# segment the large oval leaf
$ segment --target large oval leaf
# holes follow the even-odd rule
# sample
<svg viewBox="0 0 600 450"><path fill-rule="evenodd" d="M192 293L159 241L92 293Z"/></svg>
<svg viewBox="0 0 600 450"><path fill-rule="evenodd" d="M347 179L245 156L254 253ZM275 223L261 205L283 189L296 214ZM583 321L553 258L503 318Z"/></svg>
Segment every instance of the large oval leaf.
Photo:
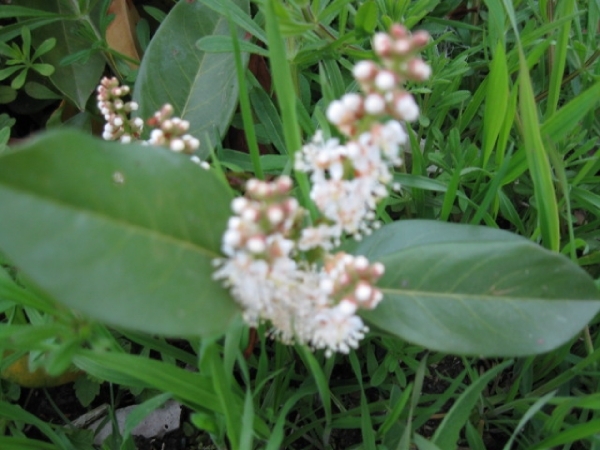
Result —
<svg viewBox="0 0 600 450"><path fill-rule="evenodd" d="M220 240L229 214L230 195L228 189L216 175L190 162L188 158L160 148L103 142L77 132L62 130L33 140L23 149L0 158L0 203L3 209L0 224L0 249L36 283L58 301L107 324L169 335L201 335L217 333L225 329L237 310L228 293L211 279L213 258L219 255Z"/></svg>
<svg viewBox="0 0 600 450"><path fill-rule="evenodd" d="M518 356L545 352L565 343L587 324L600 309L599 292L590 276L565 257L548 251L525 239L504 231L481 227L420 220L398 222L384 227L361 243L354 252L385 263L386 271L379 284L384 293L384 299L376 309L363 314L366 320L376 327L428 348L445 352L489 356Z"/></svg>
<svg viewBox="0 0 600 450"><path fill-rule="evenodd" d="M201 37L223 35L230 36L228 19L198 1L181 1L172 9L157 31L146 51L141 64L134 91L134 98L140 105L138 114L144 118L151 116L165 103L172 103L176 115L190 121L189 133L198 138L204 143L206 135L212 144L227 130L238 101L238 89L234 56L230 53L207 53L197 48L196 43ZM236 4L245 10L249 9L248 0L235 0ZM208 155L209 148L202 148L203 157Z"/></svg>

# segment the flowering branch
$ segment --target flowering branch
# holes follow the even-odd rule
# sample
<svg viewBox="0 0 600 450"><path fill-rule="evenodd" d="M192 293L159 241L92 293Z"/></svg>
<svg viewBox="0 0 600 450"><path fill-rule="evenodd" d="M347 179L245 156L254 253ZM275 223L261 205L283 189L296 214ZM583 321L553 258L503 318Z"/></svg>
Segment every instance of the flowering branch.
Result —
<svg viewBox="0 0 600 450"><path fill-rule="evenodd" d="M353 256L343 252L329 253L348 235L360 239L380 226L376 218L377 203L386 197L393 180L393 167L402 164L401 148L408 141L403 122L415 122L420 112L414 99L402 86L407 80L422 81L430 76L430 69L416 54L427 44L429 37L425 32L409 33L402 25L394 25L389 33L376 33L372 46L381 63L361 61L354 66L353 73L362 93L348 93L328 106L327 117L348 140L343 144L336 138L326 139L319 133L295 155L295 170L309 174L312 185L310 196L322 216L317 226L306 226L307 213L291 195L293 184L289 177L283 176L271 182L252 179L246 184L246 196L233 199L233 212L222 240L223 258L215 260L214 279L222 281L243 309L243 317L251 327L267 321L271 326L270 335L284 342L308 344L315 349L324 349L327 356L335 352L347 353L358 344L368 330L356 312L360 309L374 309L384 296L374 285L385 271L382 263L370 263L364 256ZM143 127L142 119L129 119L129 113L137 109L137 103L122 101L130 90L115 79L104 78L98 88L98 106L107 121L102 138L127 143L139 138ZM173 116L173 106L166 104L146 122L153 128L147 144L164 146L175 152L192 154L199 146L198 140L187 134L189 122Z"/></svg>

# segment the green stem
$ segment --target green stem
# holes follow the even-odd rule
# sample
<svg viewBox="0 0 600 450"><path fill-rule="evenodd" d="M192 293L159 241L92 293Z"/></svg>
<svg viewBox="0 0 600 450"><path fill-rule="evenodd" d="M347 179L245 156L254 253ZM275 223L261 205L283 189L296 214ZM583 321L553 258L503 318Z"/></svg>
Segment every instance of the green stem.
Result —
<svg viewBox="0 0 600 450"><path fill-rule="evenodd" d="M245 75L245 68L242 62L241 52L235 25L229 15L228 17L229 24L233 45L234 53L239 89L239 99L246 140L249 148L252 163L256 177L262 180L264 179L264 175L261 164L260 155L249 98Z"/></svg>
<svg viewBox="0 0 600 450"><path fill-rule="evenodd" d="M267 34L272 75L276 94L282 117L285 142L290 154L290 160L293 164L295 152L301 149L302 142L296 110L296 95L283 41L280 31L278 21L273 3L274 0L266 0L265 6L266 30ZM311 201L309 193L310 189L307 175L302 172L296 172L295 176L300 189L303 204L310 212L312 219L316 218L317 214L315 206Z"/></svg>

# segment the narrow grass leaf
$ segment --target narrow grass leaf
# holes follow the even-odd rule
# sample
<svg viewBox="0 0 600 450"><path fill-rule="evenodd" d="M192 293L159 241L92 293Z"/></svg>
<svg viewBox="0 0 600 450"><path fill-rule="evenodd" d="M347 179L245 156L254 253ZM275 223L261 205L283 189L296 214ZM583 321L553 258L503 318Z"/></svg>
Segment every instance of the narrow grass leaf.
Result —
<svg viewBox="0 0 600 450"><path fill-rule="evenodd" d="M263 42L267 42L267 38L261 27L254 22L247 12L242 9L237 2L230 0L200 0L200 2L221 15L225 17L229 15L236 24L237 25L258 39Z"/></svg>
<svg viewBox="0 0 600 450"><path fill-rule="evenodd" d="M331 394L329 388L329 382L325 375L321 366L312 352L308 350L305 346L297 346L303 361L312 375L316 384L324 409L327 428L331 422L332 417L331 402Z"/></svg>
<svg viewBox="0 0 600 450"><path fill-rule="evenodd" d="M482 392L490 381L505 369L511 365L514 361L509 360L491 369L471 384L459 398L455 402L450 410L446 415L433 436L432 441L443 450L454 450L457 446L461 430L465 425L468 420L473 408L479 399Z"/></svg>
<svg viewBox="0 0 600 450"><path fill-rule="evenodd" d="M495 50L493 59L490 66L489 80L487 84L487 92L484 111L483 124L482 162L481 167L485 169L486 167L503 124L505 120L505 115L509 101L508 73L505 50L501 42L499 42Z"/></svg>
<svg viewBox="0 0 600 450"><path fill-rule="evenodd" d="M234 379L225 372L222 359L215 344L211 344L205 351L204 358L207 358L208 365L210 372L210 378L212 381L215 393L219 401L225 417L226 425L226 432L232 448L239 449L239 442L242 430L242 413L241 404L233 393L233 383L229 383Z"/></svg>
<svg viewBox="0 0 600 450"><path fill-rule="evenodd" d="M587 422L572 426L566 430L559 433L540 442L533 447L531 447L531 450L539 450L553 448L557 446L579 442L583 442L584 439L594 435L597 435L600 428L600 419L595 419Z"/></svg>
<svg viewBox="0 0 600 450"><path fill-rule="evenodd" d="M253 423L255 414L254 409L253 397L250 389L248 389L245 396L244 407L242 415L240 441L239 446L240 450L253 450Z"/></svg>
<svg viewBox="0 0 600 450"><path fill-rule="evenodd" d="M486 450L486 447L483 441L482 437L476 427L469 421L466 424L465 434L470 450Z"/></svg>
<svg viewBox="0 0 600 450"><path fill-rule="evenodd" d="M391 410L378 430L377 435L381 437L385 436L392 427L399 419L407 404L412 392L413 385L411 384L405 388L400 397L393 406Z"/></svg>
<svg viewBox="0 0 600 450"><path fill-rule="evenodd" d="M545 395L537 400L522 416L518 424L514 430L510 438L502 450L510 450L514 447L511 446L518 435L523 429L526 423L543 407L556 395L556 390Z"/></svg>
<svg viewBox="0 0 600 450"><path fill-rule="evenodd" d="M438 446L433 442L427 439L420 435L415 433L413 437L414 442L419 450L444 450Z"/></svg>
<svg viewBox="0 0 600 450"><path fill-rule="evenodd" d="M53 444L37 440L24 438L0 436L0 447L4 450L61 450L61 447Z"/></svg>
<svg viewBox="0 0 600 450"><path fill-rule="evenodd" d="M278 17L275 11L277 0L264 0L264 10L265 14L269 53L273 82L281 113L285 142L289 154L293 156L302 146L302 141L296 111L296 92L292 78L291 67L287 57ZM296 176L302 196L304 205L308 207L312 215L315 216L315 208L310 200L308 176L304 173L298 172Z"/></svg>
<svg viewBox="0 0 600 450"><path fill-rule="evenodd" d="M413 423L414 414L418 404L422 391L425 375L427 371L427 364L428 354L426 353L422 358L415 373L414 383L414 387L412 390L409 412L405 428L396 450L409 450L413 427Z"/></svg>
<svg viewBox="0 0 600 450"><path fill-rule="evenodd" d="M244 131L251 158L255 176L260 179L264 179L264 176L261 164L260 155L252 113L246 78L245 65L242 60L242 56L240 44L247 41L240 41L238 36L233 26L233 21L228 15L232 43L239 89L239 103L244 127Z"/></svg>
<svg viewBox="0 0 600 450"><path fill-rule="evenodd" d="M556 110L562 89L562 82L567 60L567 52L570 42L571 20L570 20L561 25L554 47L553 58L548 91L548 96L545 116L548 117L552 116ZM573 12L575 8L575 0L563 0L557 3L557 18L564 16L570 16Z"/></svg>
<svg viewBox="0 0 600 450"><path fill-rule="evenodd" d="M227 36L206 36L197 41L196 46L199 50L206 52L221 53L229 53L234 51L234 38ZM239 41L239 38L235 37L238 39L238 45L241 51L256 54L262 56L268 56L268 52L263 48L250 42L243 40Z"/></svg>
<svg viewBox="0 0 600 450"><path fill-rule="evenodd" d="M550 164L542 139L537 111L531 81L523 53L520 52L520 97L519 108L522 121L523 137L529 169L533 183L538 212L538 221L544 246L553 251L560 251L560 228L557 202Z"/></svg>
<svg viewBox="0 0 600 450"><path fill-rule="evenodd" d="M361 415L360 419L362 438L362 442L364 450L376 450L375 432L374 431L367 400L364 389L362 372L360 367L360 363L355 352L351 352L349 355L349 359L356 378L359 384L361 397L361 403L360 407Z"/></svg>
<svg viewBox="0 0 600 450"><path fill-rule="evenodd" d="M61 450L76 450L68 439L56 432L49 424L23 409L18 405L14 405L2 401L0 404L0 416L12 421L17 421L33 425L37 428Z"/></svg>
<svg viewBox="0 0 600 450"><path fill-rule="evenodd" d="M562 140L572 131L577 127L581 125L581 120L594 109L600 100L600 80L585 91L581 93L545 120L541 130L543 137L553 142L558 142Z"/></svg>
<svg viewBox="0 0 600 450"><path fill-rule="evenodd" d="M135 427L143 421L146 417L159 408L168 400L173 396L170 392L165 392L149 399L138 405L127 415L122 432L122 437L125 442Z"/></svg>
<svg viewBox="0 0 600 450"><path fill-rule="evenodd" d="M503 47L504 47L506 35L506 29L505 27L506 17L501 0L484 0L488 10L488 21L487 25L489 30L489 36L488 40L490 49L491 51L493 43L497 43Z"/></svg>

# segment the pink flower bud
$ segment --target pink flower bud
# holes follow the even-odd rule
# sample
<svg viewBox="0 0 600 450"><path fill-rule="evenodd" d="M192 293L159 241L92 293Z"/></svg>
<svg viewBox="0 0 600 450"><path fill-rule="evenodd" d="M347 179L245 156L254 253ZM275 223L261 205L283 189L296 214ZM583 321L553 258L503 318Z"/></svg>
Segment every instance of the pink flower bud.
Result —
<svg viewBox="0 0 600 450"><path fill-rule="evenodd" d="M390 33L393 38L398 39L406 37L408 34L408 30L403 25L399 24L393 24L390 29Z"/></svg>
<svg viewBox="0 0 600 450"><path fill-rule="evenodd" d="M393 53L396 55L402 56L408 54L411 50L411 42L407 39L399 39L393 43Z"/></svg>
<svg viewBox="0 0 600 450"><path fill-rule="evenodd" d="M376 53L380 56L384 57L388 55L391 51L393 42L389 35L385 33L380 33L375 34L373 38L373 48Z"/></svg>
<svg viewBox="0 0 600 450"><path fill-rule="evenodd" d="M395 76L393 72L386 70L381 70L375 78L375 85L379 90L384 91L388 91L393 89L396 87L397 81Z"/></svg>
<svg viewBox="0 0 600 450"><path fill-rule="evenodd" d="M431 75L431 70L430 66L426 64L423 60L416 58L410 61L408 65L408 75L412 78L418 81L423 81L428 80Z"/></svg>
<svg viewBox="0 0 600 450"><path fill-rule="evenodd" d="M366 98L364 103L365 111L369 114L374 115L378 115L382 114L385 110L386 105L385 101L381 95L377 94L369 94Z"/></svg>
<svg viewBox="0 0 600 450"><path fill-rule="evenodd" d="M425 31L421 30L416 32L412 35L412 47L415 49L419 49L423 47L428 44L430 37L429 33Z"/></svg>
<svg viewBox="0 0 600 450"><path fill-rule="evenodd" d="M378 67L372 61L364 60L358 62L353 69L353 75L357 81L361 82L365 82L370 81L375 74Z"/></svg>
<svg viewBox="0 0 600 450"><path fill-rule="evenodd" d="M246 243L246 247L251 253L255 254L259 254L263 253L266 249L266 247L265 242L263 238L259 236L257 236L250 238Z"/></svg>
<svg viewBox="0 0 600 450"><path fill-rule="evenodd" d="M180 139L173 139L170 143L169 148L173 151L178 153L183 151L185 148L185 143Z"/></svg>
<svg viewBox="0 0 600 450"><path fill-rule="evenodd" d="M355 297L359 302L363 303L368 301L371 297L373 292L373 288L368 284L365 282L360 282L357 286L354 292Z"/></svg>
<svg viewBox="0 0 600 450"><path fill-rule="evenodd" d="M326 114L327 118L332 124L337 125L343 122L346 115L346 108L342 102L338 100L334 100L336 101L331 102L327 109Z"/></svg>
<svg viewBox="0 0 600 450"><path fill-rule="evenodd" d="M414 99L410 94L404 93L397 98L395 102L395 109L400 119L404 120L408 122L413 122L417 120L419 115L419 108Z"/></svg>

